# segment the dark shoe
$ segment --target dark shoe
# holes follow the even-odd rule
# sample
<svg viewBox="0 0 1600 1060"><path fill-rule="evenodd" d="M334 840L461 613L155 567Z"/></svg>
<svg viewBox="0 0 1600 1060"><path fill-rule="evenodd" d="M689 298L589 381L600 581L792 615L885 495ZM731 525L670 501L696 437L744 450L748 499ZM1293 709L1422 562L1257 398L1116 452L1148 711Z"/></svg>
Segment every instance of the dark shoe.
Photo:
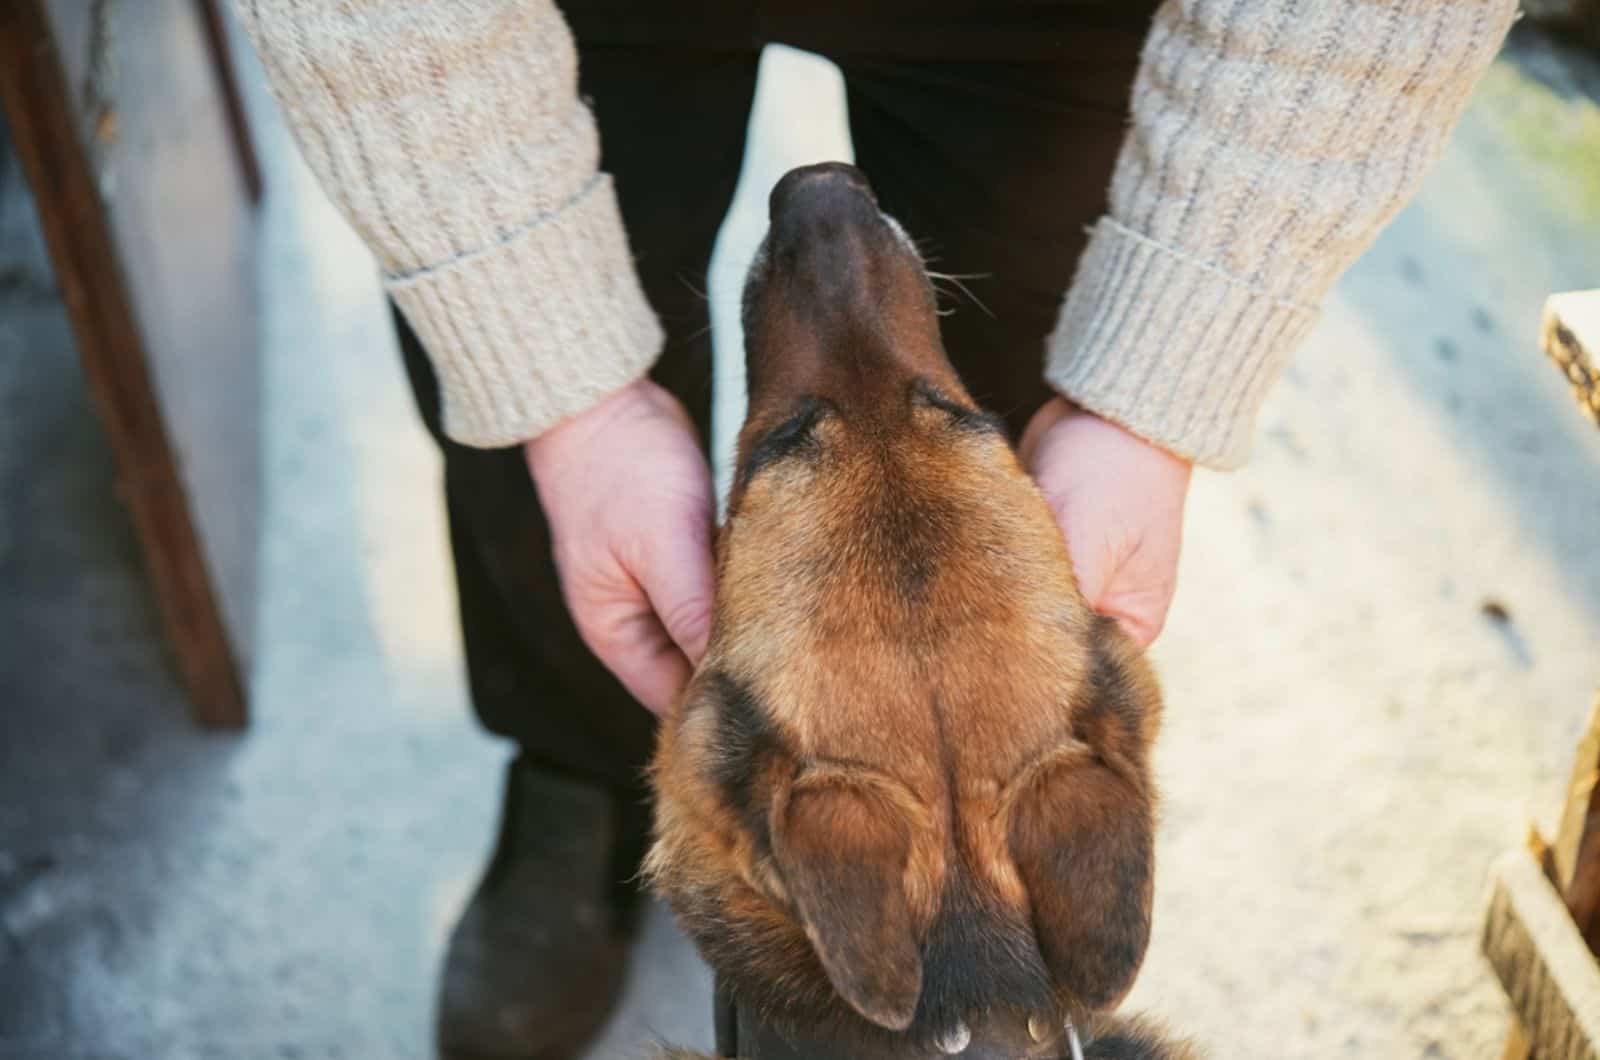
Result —
<svg viewBox="0 0 1600 1060"><path fill-rule="evenodd" d="M643 841L643 810L616 793L532 767L519 759L510 765L498 847L484 877L451 937L440 986L437 1017L438 1045L444 1060L570 1060L581 1051L607 1017L619 993L632 934L637 894L630 882Z"/></svg>

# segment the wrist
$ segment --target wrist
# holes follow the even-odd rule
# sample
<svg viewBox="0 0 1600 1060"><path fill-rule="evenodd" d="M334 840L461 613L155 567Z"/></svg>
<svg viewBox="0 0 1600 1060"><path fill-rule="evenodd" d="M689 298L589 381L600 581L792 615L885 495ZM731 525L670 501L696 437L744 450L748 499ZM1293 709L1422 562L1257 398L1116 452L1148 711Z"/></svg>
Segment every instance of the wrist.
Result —
<svg viewBox="0 0 1600 1060"><path fill-rule="evenodd" d="M559 422L523 443L525 459L536 481L579 454L589 451L613 434L618 426L630 420L660 413L673 402L669 395L646 377L642 377L609 394L596 404Z"/></svg>
<svg viewBox="0 0 1600 1060"><path fill-rule="evenodd" d="M1043 404L1030 420L1017 446L1018 454L1025 466L1031 466L1043 439L1057 425L1066 422L1065 430L1086 430L1101 434L1118 434L1127 443L1124 448L1132 447L1147 452L1151 463L1167 464L1174 473L1181 473L1186 479L1194 466L1194 461L1143 436L1120 423L1084 407L1061 395L1055 393Z"/></svg>

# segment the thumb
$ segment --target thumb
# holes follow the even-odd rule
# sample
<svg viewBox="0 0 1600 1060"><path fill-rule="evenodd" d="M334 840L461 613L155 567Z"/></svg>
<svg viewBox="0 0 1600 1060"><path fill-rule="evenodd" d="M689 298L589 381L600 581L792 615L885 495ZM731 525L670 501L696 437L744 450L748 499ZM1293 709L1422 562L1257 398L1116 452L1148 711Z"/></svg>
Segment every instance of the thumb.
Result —
<svg viewBox="0 0 1600 1060"><path fill-rule="evenodd" d="M709 524L709 513L701 513L699 517L688 519L678 533L661 533L655 537L648 559L648 568L637 577L666 632L694 667L706 651L713 609L713 582Z"/></svg>

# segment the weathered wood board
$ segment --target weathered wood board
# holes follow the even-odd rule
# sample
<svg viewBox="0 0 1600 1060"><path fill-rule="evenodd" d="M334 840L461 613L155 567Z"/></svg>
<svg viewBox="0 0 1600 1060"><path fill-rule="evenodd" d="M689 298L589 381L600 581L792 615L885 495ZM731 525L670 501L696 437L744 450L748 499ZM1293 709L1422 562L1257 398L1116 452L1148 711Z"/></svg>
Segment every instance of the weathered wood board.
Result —
<svg viewBox="0 0 1600 1060"><path fill-rule="evenodd" d="M1564 903L1572 929L1592 955L1600 953L1600 700L1596 701L1579 742L1554 844L1546 842L1536 829L1529 827L1528 856ZM1530 1036L1515 1019L1502 1054L1502 1060L1538 1060L1546 1055L1536 1049Z"/></svg>
<svg viewBox="0 0 1600 1060"><path fill-rule="evenodd" d="M1545 303L1541 333L1541 347L1565 375L1581 407L1596 424L1600 426L1600 288L1592 290L1568 292L1550 296Z"/></svg>
<svg viewBox="0 0 1600 1060"><path fill-rule="evenodd" d="M1552 850L1555 878L1579 932L1593 953L1600 953L1600 700L1597 700L1578 748L1558 831Z"/></svg>
<svg viewBox="0 0 1600 1060"><path fill-rule="evenodd" d="M33 190L59 290L68 310L91 391L117 461L120 491L135 525L175 660L198 719L208 724L231 727L245 722L243 679L253 635L260 469L253 167L240 128L233 125L226 65L209 48L216 35L199 0L7 0L0 4L0 90L17 151Z"/></svg>
<svg viewBox="0 0 1600 1060"><path fill-rule="evenodd" d="M1529 852L1519 849L1505 855L1496 864L1482 942L1483 951L1497 975L1515 1012L1527 1049L1542 1060L1600 1060L1600 969L1575 927L1565 903Z"/></svg>

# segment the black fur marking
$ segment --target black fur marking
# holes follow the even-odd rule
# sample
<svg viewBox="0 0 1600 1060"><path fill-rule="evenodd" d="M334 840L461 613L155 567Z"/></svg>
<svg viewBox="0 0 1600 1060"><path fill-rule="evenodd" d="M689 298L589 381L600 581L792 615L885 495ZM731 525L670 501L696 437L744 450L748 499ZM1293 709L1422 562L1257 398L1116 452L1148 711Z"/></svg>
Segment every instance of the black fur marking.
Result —
<svg viewBox="0 0 1600 1060"><path fill-rule="evenodd" d="M1118 635L1114 619L1098 615L1090 637L1091 663L1089 678L1080 695L1084 699L1077 717L1087 726L1097 726L1109 723L1119 726L1122 745L1129 747L1139 747L1139 734L1143 720L1143 708L1108 643L1109 638Z"/></svg>
<svg viewBox="0 0 1600 1060"><path fill-rule="evenodd" d="M1053 1012L1056 1004L1051 978L1036 945L1029 922L996 902L985 902L958 875L952 874L937 916L922 946L923 974L922 992L911 1032L927 1042L963 1021L970 1025L975 1018L995 1007L1010 1007L1033 1012Z"/></svg>
<svg viewBox="0 0 1600 1060"><path fill-rule="evenodd" d="M775 933L751 930L751 923L733 920L724 907L722 896L712 890L691 892L678 889L667 896L674 913L716 973L722 986L742 1005L760 1013L764 1020L779 1028L797 1030L810 1026L838 1024L866 1034L879 1029L860 1017L837 997L810 944L798 929Z"/></svg>
<svg viewBox="0 0 1600 1060"><path fill-rule="evenodd" d="M897 462L884 461L870 517L862 528L861 547L865 565L889 592L907 603L916 604L925 599L945 561L960 538L962 515L950 498L907 486ZM935 609L918 616L924 621L937 622L940 614Z"/></svg>
<svg viewBox="0 0 1600 1060"><path fill-rule="evenodd" d="M763 854L770 852L770 831L765 807L756 790L756 780L766 763L783 751L783 744L760 700L749 686L720 671L712 679L712 695L717 711L713 780L720 787L729 806L736 812Z"/></svg>
<svg viewBox="0 0 1600 1060"><path fill-rule="evenodd" d="M752 445L739 467L738 477L741 484L747 484L755 474L776 462L815 446L812 429L827 410L826 405L814 398L807 397L801 400L796 412L758 438Z"/></svg>
<svg viewBox="0 0 1600 1060"><path fill-rule="evenodd" d="M1085 1060L1165 1060L1176 1055L1174 1049L1155 1029L1139 1022L1116 1025L1106 1034L1084 1043Z"/></svg>
<svg viewBox="0 0 1600 1060"><path fill-rule="evenodd" d="M925 596L946 553L948 514L940 504L891 496L878 510L870 539L878 555L880 570L894 573L890 583L897 595L909 602L920 602Z"/></svg>
<svg viewBox="0 0 1600 1060"><path fill-rule="evenodd" d="M924 379L918 379L912 386L913 397L949 415L955 425L959 428L977 433L996 434L1003 438L1009 438L1009 430L1003 417L984 410L963 405L949 398Z"/></svg>
<svg viewBox="0 0 1600 1060"><path fill-rule="evenodd" d="M1046 956L1060 983L1072 991L1078 1002L1092 1009L1105 1009L1120 991L1130 984L1143 960L1151 928L1142 896L1150 893L1153 851L1153 826L1146 806L1130 806L1128 816L1116 824L1121 834L1105 842L1100 850L1075 843L1053 849L1046 865L1059 890L1084 884L1083 864L1087 859L1093 879L1117 896L1117 900L1100 900L1102 921L1092 936L1078 938L1075 947L1063 951L1046 941Z"/></svg>

